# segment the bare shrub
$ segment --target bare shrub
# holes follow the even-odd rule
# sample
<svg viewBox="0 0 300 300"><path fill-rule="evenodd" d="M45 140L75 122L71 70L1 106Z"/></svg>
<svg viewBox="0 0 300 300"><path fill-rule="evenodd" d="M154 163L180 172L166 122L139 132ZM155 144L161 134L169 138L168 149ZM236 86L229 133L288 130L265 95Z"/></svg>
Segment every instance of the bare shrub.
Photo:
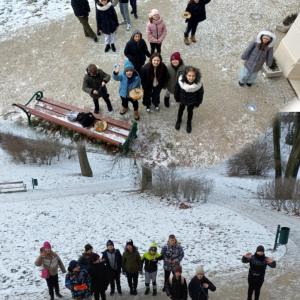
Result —
<svg viewBox="0 0 300 300"><path fill-rule="evenodd" d="M266 173L273 168L274 163L273 160L273 153L272 144L268 142L266 137L265 137L251 144L249 144L238 154L231 158L227 162L227 174L230 176L235 176L248 174L249 175L262 175Z"/></svg>

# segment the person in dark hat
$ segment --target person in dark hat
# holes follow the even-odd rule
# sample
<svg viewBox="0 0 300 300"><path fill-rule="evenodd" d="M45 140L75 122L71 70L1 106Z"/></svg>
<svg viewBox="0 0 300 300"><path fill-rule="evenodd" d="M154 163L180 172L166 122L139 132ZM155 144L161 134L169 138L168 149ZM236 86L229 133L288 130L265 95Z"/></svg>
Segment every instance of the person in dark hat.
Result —
<svg viewBox="0 0 300 300"><path fill-rule="evenodd" d="M167 296L171 298L173 300L187 300L187 284L185 279L182 275L182 267L178 264L174 269L174 274L176 275L171 275L168 280L166 286L166 292Z"/></svg>
<svg viewBox="0 0 300 300"><path fill-rule="evenodd" d="M264 281L265 273L267 266L274 268L276 267L276 261L270 257L266 257L264 253L265 252L264 248L261 244L260 246L258 246L254 255L249 252L245 254L242 258L242 263L250 263L248 278L248 296L247 300L251 300L253 292L255 292L255 300L259 300L260 291Z"/></svg>
<svg viewBox="0 0 300 300"><path fill-rule="evenodd" d="M81 269L85 269L87 270L90 264L90 255L93 251L93 247L89 244L86 244L85 246L85 250L79 258L78 261L78 263Z"/></svg>
<svg viewBox="0 0 300 300"><path fill-rule="evenodd" d="M100 256L96 253L91 253L90 256L91 263L88 269L88 273L90 274L91 278L91 289L92 293L94 296L95 300L99 300L100 298L100 294L102 300L106 300L106 298L105 291L106 291L109 284L109 275L106 267L103 262L100 262Z"/></svg>
<svg viewBox="0 0 300 300"><path fill-rule="evenodd" d="M103 252L102 253L102 262L106 265L109 277L110 289L110 295L112 296L115 292L115 284L116 282L117 290L119 295L122 295L122 293L120 281L120 277L122 265L122 256L119 250L114 248L114 244L112 240L108 240L106 246L107 244L107 249Z"/></svg>
<svg viewBox="0 0 300 300"><path fill-rule="evenodd" d="M73 260L69 262L68 272L66 275L65 282L65 286L71 291L73 300L74 299L89 299L89 298L91 294L91 286L90 277L87 270L83 269L81 271L78 261Z"/></svg>
<svg viewBox="0 0 300 300"><path fill-rule="evenodd" d="M139 273L142 274L142 263L140 255L137 247L133 245L133 241L131 239L126 242L126 245L125 250L122 257L122 264L123 274L127 276L128 283L130 290L130 295L137 295L137 290L136 290L138 283L138 277Z"/></svg>

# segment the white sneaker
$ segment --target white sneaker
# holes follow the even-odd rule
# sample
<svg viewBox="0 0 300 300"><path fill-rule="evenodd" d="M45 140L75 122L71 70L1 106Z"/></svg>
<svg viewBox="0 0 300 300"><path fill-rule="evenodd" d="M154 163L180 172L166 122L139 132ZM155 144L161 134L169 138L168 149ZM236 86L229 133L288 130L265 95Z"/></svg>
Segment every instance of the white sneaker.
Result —
<svg viewBox="0 0 300 300"><path fill-rule="evenodd" d="M128 23L126 22L128 21L124 20L120 22L119 21L119 25L122 25Z"/></svg>
<svg viewBox="0 0 300 300"><path fill-rule="evenodd" d="M148 107L146 107L146 112L150 113L148 112L150 112L150 108Z"/></svg>
<svg viewBox="0 0 300 300"><path fill-rule="evenodd" d="M160 110L159 106L155 106L155 110L158 111Z"/></svg>
<svg viewBox="0 0 300 300"><path fill-rule="evenodd" d="M125 30L129 31L131 28L131 24L128 24L127 29Z"/></svg>

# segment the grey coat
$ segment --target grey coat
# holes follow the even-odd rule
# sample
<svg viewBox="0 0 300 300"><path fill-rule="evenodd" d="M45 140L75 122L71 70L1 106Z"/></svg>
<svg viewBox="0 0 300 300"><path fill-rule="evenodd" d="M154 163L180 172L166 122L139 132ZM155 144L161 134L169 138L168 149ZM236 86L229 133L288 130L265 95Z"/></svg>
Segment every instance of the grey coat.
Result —
<svg viewBox="0 0 300 300"><path fill-rule="evenodd" d="M167 85L167 88L170 93L174 95L174 93L175 87L178 81L179 76L182 75L183 75L182 72L185 68L184 62L181 59L181 62L177 70L175 71L176 70L172 67L171 63L167 65L168 74L169 74Z"/></svg>
<svg viewBox="0 0 300 300"><path fill-rule="evenodd" d="M273 60L273 46L275 42L276 37L273 33L272 31L267 30L259 32L259 33L255 42L254 40L247 48L241 56L242 60L246 60L244 65L251 73L260 71L261 70L264 63L266 62L267 66L271 67ZM264 51L258 49L261 42L261 38L263 35L267 35L271 37L271 38L270 42L268 46Z"/></svg>

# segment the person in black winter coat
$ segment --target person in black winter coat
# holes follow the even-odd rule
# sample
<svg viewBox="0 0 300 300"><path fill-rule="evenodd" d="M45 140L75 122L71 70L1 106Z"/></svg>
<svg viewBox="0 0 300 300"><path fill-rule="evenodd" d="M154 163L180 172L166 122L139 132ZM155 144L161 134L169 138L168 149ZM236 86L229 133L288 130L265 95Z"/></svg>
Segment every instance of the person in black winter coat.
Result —
<svg viewBox="0 0 300 300"><path fill-rule="evenodd" d="M109 284L109 276L106 267L104 263L100 262L100 258L98 254L96 253L91 253L90 258L91 262L89 268L88 267L88 272L91 278L91 290L94 295L95 300L99 300L99 295L101 295L101 300L106 300L106 298L105 291L106 291Z"/></svg>
<svg viewBox="0 0 300 300"><path fill-rule="evenodd" d="M140 31L138 30L134 30L130 40L128 41L124 50L124 54L134 66L134 69L140 74L142 66L144 65L146 60L146 56L150 58L151 54L148 50L147 45L144 39L142 39L142 35Z"/></svg>
<svg viewBox="0 0 300 300"><path fill-rule="evenodd" d="M90 26L88 21L89 11L90 13L90 8L88 0L71 0L71 5L73 9L75 15L78 19L81 24L82 24L84 31L85 36L87 37L91 37L96 43L98 39L96 35Z"/></svg>
<svg viewBox="0 0 300 300"><path fill-rule="evenodd" d="M254 255L253 254L249 252L245 254L242 258L242 262L245 263L250 263L250 265L248 277L248 296L247 300L251 300L253 292L255 291L255 300L259 300L260 290L262 286L264 281L265 271L267 266L274 268L276 267L276 261L269 257L266 257L264 253L264 247L260 245L261 246L258 246Z"/></svg>
<svg viewBox="0 0 300 300"><path fill-rule="evenodd" d="M201 75L200 70L193 67L186 67L183 71L183 75L179 75L178 81L175 87L174 95L175 101L179 104L179 108L177 120L175 127L176 130L179 130L182 119L182 116L186 106L187 106L188 115L187 126L187 132L190 133L192 129L191 124L192 119L193 115L193 110L199 107L203 100L204 89L201 80Z"/></svg>
<svg viewBox="0 0 300 300"><path fill-rule="evenodd" d="M169 297L173 300L187 300L187 284L185 278L181 275L182 273L182 267L179 265L175 267L174 271L175 275L171 275L169 279L166 284L166 293L168 297Z"/></svg>
<svg viewBox="0 0 300 300"><path fill-rule="evenodd" d="M188 39L190 31L191 33L191 38L192 42L196 42L195 35L198 24L200 22L204 21L206 18L206 10L205 6L212 0L190 0L185 10L191 13L191 17L185 21L188 23L185 31L184 34L184 43L188 45L189 45L189 41Z"/></svg>
<svg viewBox="0 0 300 300"><path fill-rule="evenodd" d="M108 52L111 46L113 52L117 51L116 50L115 45L115 37L116 29L118 29L119 25L119 24L116 12L110 0L102 0L97 2L96 7L96 12L97 30L101 33L103 32L105 35L105 43L106 45L105 52Z"/></svg>
<svg viewBox="0 0 300 300"><path fill-rule="evenodd" d="M107 240L107 250L105 250L102 254L102 262L104 262L107 268L109 275L110 289L110 295L113 295L115 291L115 281L116 283L118 292L121 296L122 292L120 282L120 277L122 265L122 256L119 250L114 248L114 244L111 240Z"/></svg>
<svg viewBox="0 0 300 300"><path fill-rule="evenodd" d="M189 295L192 300L208 300L209 296L208 295L208 290L215 291L216 289L212 282L207 279L204 275L205 274L203 268L201 266L196 269L196 276L193 277L190 282L188 286Z"/></svg>
<svg viewBox="0 0 300 300"><path fill-rule="evenodd" d="M168 77L168 73L167 69L165 65L162 61L162 58L160 54L155 51L151 56L149 62L142 67L140 76L142 85L144 92L143 100L143 104L146 108L146 112L150 112L151 100L155 107L156 111L159 111L160 95L161 90L165 87Z"/></svg>
<svg viewBox="0 0 300 300"><path fill-rule="evenodd" d="M87 270L90 264L90 255L93 251L93 247L89 244L86 244L85 246L85 250L79 258L78 261L78 263L81 269L85 269Z"/></svg>

